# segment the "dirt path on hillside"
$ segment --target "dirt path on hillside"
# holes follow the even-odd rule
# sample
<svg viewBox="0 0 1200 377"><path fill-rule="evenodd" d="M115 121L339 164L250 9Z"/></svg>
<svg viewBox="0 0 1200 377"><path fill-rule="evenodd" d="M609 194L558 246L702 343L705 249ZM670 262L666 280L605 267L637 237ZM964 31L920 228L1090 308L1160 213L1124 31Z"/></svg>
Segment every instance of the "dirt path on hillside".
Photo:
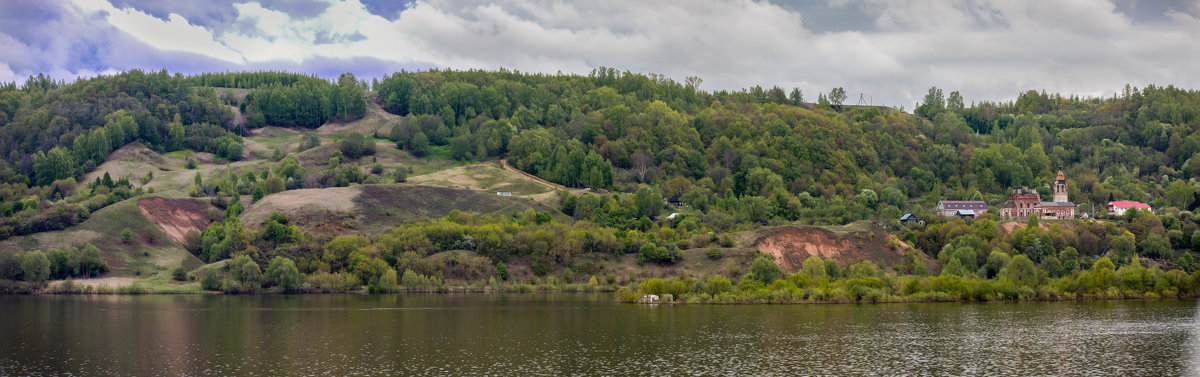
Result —
<svg viewBox="0 0 1200 377"><path fill-rule="evenodd" d="M385 135L391 130L384 128L395 122L399 122L403 117L386 111L376 102L368 100L365 113L362 118L348 122L329 122L317 128L316 133L323 136L342 135L353 131L357 131L369 137L378 132Z"/></svg>
<svg viewBox="0 0 1200 377"><path fill-rule="evenodd" d="M570 190L565 187L542 179L533 175L520 170L515 168L511 166L507 163L507 159L500 159L501 166L505 169L514 172L523 176L533 181L557 191L558 190Z"/></svg>

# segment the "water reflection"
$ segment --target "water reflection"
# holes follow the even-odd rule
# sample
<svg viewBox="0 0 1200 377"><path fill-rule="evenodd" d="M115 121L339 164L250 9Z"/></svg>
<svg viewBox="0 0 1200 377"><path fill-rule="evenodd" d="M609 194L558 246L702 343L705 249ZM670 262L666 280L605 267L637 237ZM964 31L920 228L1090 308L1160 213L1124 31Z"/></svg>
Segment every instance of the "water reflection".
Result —
<svg viewBox="0 0 1200 377"><path fill-rule="evenodd" d="M1196 311L1193 319L1190 324L1190 334L1187 348L1189 352L1190 357L1186 360L1187 364L1188 375L1193 376L1200 376L1200 311Z"/></svg>
<svg viewBox="0 0 1200 377"><path fill-rule="evenodd" d="M653 306L616 304L605 294L521 294L513 295L373 295L257 296L0 296L0 376L54 373L136 375L453 375L736 374L821 374L1020 375L1041 374L1176 375L1200 373L1200 318L1193 300L1170 300L1024 303L747 306Z"/></svg>

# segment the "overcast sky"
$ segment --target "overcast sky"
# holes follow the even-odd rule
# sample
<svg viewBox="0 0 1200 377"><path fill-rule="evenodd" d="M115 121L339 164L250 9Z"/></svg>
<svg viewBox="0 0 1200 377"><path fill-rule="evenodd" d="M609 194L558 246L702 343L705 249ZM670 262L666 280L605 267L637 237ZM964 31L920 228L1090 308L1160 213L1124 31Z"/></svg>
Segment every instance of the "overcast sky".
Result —
<svg viewBox="0 0 1200 377"><path fill-rule="evenodd" d="M1032 89L1090 96L1110 95L1128 83L1141 87L1150 83L1200 89L1200 0L1061 0L838 0L786 1L661 0L650 1L428 0L411 2L362 0L245 1L77 0L0 0L0 81L22 81L31 74L44 73L60 79L138 68L184 72L269 69L314 73L331 78L344 71L371 78L402 69L453 68L507 68L530 72L586 73L599 65L643 73L660 73L682 82L688 75L701 77L706 90L735 89L758 85L802 88L809 100L833 87L845 87L853 104L861 95L875 104L912 107L931 85L962 92L967 101L1010 100L1022 91Z"/></svg>

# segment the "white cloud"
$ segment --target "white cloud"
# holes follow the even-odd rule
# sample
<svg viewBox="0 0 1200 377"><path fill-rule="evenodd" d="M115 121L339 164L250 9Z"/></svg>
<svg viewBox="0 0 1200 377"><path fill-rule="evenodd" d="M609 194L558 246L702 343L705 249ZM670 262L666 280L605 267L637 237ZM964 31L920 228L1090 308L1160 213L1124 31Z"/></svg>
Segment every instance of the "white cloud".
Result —
<svg viewBox="0 0 1200 377"><path fill-rule="evenodd" d="M116 28L159 50L190 52L240 64L243 60L240 54L215 40L212 32L200 26L190 24L183 16L171 13L165 21L135 9L127 8L117 9L105 0L72 0L78 8L88 13L103 13L107 15L107 21Z"/></svg>
<svg viewBox="0 0 1200 377"><path fill-rule="evenodd" d="M757 85L800 86L810 97L839 85L856 97L860 92L882 104L910 106L932 85L962 91L967 100L1003 100L1029 89L1081 94L1108 94L1128 83L1140 86L1150 83L1200 87L1200 77L1195 76L1200 60L1200 6L1167 11L1164 24L1147 25L1135 23L1108 0L976 0L946 1L829 0L832 6L861 9L877 29L837 32L813 31L804 23L824 16L817 12L803 13L764 1L734 0L591 1L539 0L420 0L391 19L372 14L357 0L333 1L312 17L300 17L253 2L232 5L237 18L216 31L199 26L175 13L160 19L136 9L114 7L106 0L70 0L79 20L101 17L107 25L157 50L193 53L253 68L284 61L293 66L309 61L369 59L400 64L421 63L458 69L503 67L525 71L583 73L598 66L665 74L678 80L692 75L703 77L707 89L734 89ZM63 66L81 41L48 43L42 58L23 58L0 50L0 60L18 74L30 65ZM24 44L0 32L0 47L16 46L19 51L31 50ZM117 64L131 59L123 57L95 70L131 68Z"/></svg>

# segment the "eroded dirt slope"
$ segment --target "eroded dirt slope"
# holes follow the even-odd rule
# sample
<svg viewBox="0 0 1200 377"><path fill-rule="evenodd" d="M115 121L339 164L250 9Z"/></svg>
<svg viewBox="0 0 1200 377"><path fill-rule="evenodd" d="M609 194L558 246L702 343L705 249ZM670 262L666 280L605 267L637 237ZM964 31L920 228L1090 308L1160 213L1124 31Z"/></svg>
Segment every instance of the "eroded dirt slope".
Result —
<svg viewBox="0 0 1200 377"><path fill-rule="evenodd" d="M759 250L774 257L777 264L790 271L797 270L807 258L814 256L838 261L843 266L865 260L869 260L884 268L888 268L902 261L908 246L903 242L891 236L878 227L872 226L862 230L846 231L835 231L819 227L784 226L761 231L753 246Z"/></svg>
<svg viewBox="0 0 1200 377"><path fill-rule="evenodd" d="M175 199L156 197L139 199L137 204L142 215L148 220L159 226L167 236L183 245L185 235L191 230L202 231L210 224L209 213L213 208L203 200L186 198Z"/></svg>

